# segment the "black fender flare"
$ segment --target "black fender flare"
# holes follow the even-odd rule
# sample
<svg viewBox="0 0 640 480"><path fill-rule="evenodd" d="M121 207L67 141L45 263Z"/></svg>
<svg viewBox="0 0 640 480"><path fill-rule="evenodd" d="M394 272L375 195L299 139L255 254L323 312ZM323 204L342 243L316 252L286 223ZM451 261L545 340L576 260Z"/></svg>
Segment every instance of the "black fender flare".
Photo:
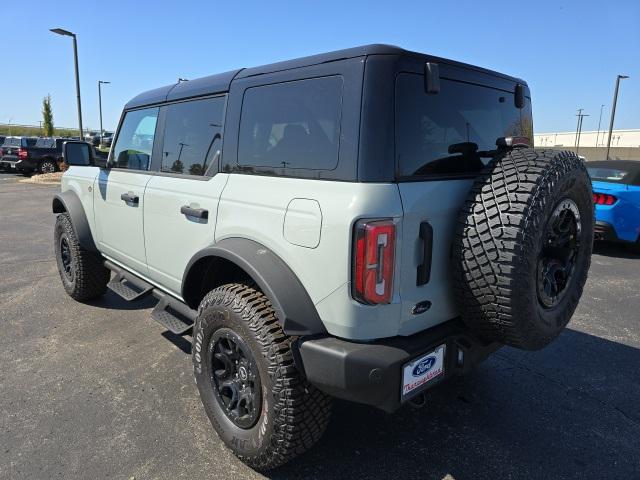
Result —
<svg viewBox="0 0 640 480"><path fill-rule="evenodd" d="M270 301L285 334L293 336L302 336L326 334L326 330L308 293L296 275L284 261L268 248L257 242L242 238L227 238L211 246L202 249L193 256L186 267L182 283L182 297L187 299L188 294L185 290L189 274L193 265L204 257L218 257L231 262L248 274Z"/></svg>
<svg viewBox="0 0 640 480"><path fill-rule="evenodd" d="M76 193L71 190L56 194L52 201L52 212L55 214L68 213L80 245L86 250L94 252L99 252L95 244L84 209L80 200Z"/></svg>

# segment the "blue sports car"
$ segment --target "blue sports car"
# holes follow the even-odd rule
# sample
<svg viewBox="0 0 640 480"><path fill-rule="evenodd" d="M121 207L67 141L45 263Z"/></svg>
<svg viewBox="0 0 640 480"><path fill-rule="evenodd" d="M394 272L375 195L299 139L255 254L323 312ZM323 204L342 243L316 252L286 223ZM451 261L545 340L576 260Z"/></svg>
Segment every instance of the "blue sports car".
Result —
<svg viewBox="0 0 640 480"><path fill-rule="evenodd" d="M640 161L609 160L611 161L593 161L586 164L592 182L596 222L594 229L596 240L620 241L634 244L640 249Z"/></svg>

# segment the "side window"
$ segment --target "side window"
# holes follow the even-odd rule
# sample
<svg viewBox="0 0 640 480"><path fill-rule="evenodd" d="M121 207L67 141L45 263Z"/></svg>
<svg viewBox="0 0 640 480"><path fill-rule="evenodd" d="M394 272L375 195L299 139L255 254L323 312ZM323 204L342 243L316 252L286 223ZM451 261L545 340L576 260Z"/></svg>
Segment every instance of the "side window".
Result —
<svg viewBox="0 0 640 480"><path fill-rule="evenodd" d="M206 99L183 102L168 105L166 114L161 171L175 173L195 175L203 175L214 160L220 144L215 140L221 140L223 121L225 97L215 97Z"/></svg>
<svg viewBox="0 0 640 480"><path fill-rule="evenodd" d="M159 108L155 107L144 109L131 111L127 112L122 123L113 151L113 161L116 168L139 170L148 170L150 163Z"/></svg>
<svg viewBox="0 0 640 480"><path fill-rule="evenodd" d="M238 153L238 161L240 165L261 167L324 170L331 170L336 168L338 161L343 82L340 76L325 77L250 88L244 93L240 126Z"/></svg>

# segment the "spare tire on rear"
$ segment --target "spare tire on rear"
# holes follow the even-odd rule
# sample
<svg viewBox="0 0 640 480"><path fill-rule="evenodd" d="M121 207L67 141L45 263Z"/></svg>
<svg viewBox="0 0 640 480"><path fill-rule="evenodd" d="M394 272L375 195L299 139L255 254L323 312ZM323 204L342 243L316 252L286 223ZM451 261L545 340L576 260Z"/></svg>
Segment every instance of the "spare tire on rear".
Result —
<svg viewBox="0 0 640 480"><path fill-rule="evenodd" d="M557 337L568 323L580 299L589 269L592 250L594 216L591 183L582 160L572 152L516 148L495 157L476 180L462 208L453 245L453 271L455 296L463 321L482 338L529 350L540 349Z"/></svg>

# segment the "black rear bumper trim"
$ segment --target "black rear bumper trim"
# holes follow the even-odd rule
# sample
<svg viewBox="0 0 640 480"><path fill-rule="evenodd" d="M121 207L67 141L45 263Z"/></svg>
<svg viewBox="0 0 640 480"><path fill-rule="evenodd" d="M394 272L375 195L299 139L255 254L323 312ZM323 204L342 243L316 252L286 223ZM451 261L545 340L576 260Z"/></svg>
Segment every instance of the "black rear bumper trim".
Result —
<svg viewBox="0 0 640 480"><path fill-rule="evenodd" d="M395 337L368 343L359 343L331 337L302 339L299 345L300 359L308 381L324 392L334 397L374 406L388 412L396 411L403 402L451 376L465 374L492 353L501 347L501 344L484 342L472 334L459 319L455 319L408 337ZM401 401L402 365L434 349L442 344L446 344L445 353L445 373L437 381L431 382Z"/></svg>

